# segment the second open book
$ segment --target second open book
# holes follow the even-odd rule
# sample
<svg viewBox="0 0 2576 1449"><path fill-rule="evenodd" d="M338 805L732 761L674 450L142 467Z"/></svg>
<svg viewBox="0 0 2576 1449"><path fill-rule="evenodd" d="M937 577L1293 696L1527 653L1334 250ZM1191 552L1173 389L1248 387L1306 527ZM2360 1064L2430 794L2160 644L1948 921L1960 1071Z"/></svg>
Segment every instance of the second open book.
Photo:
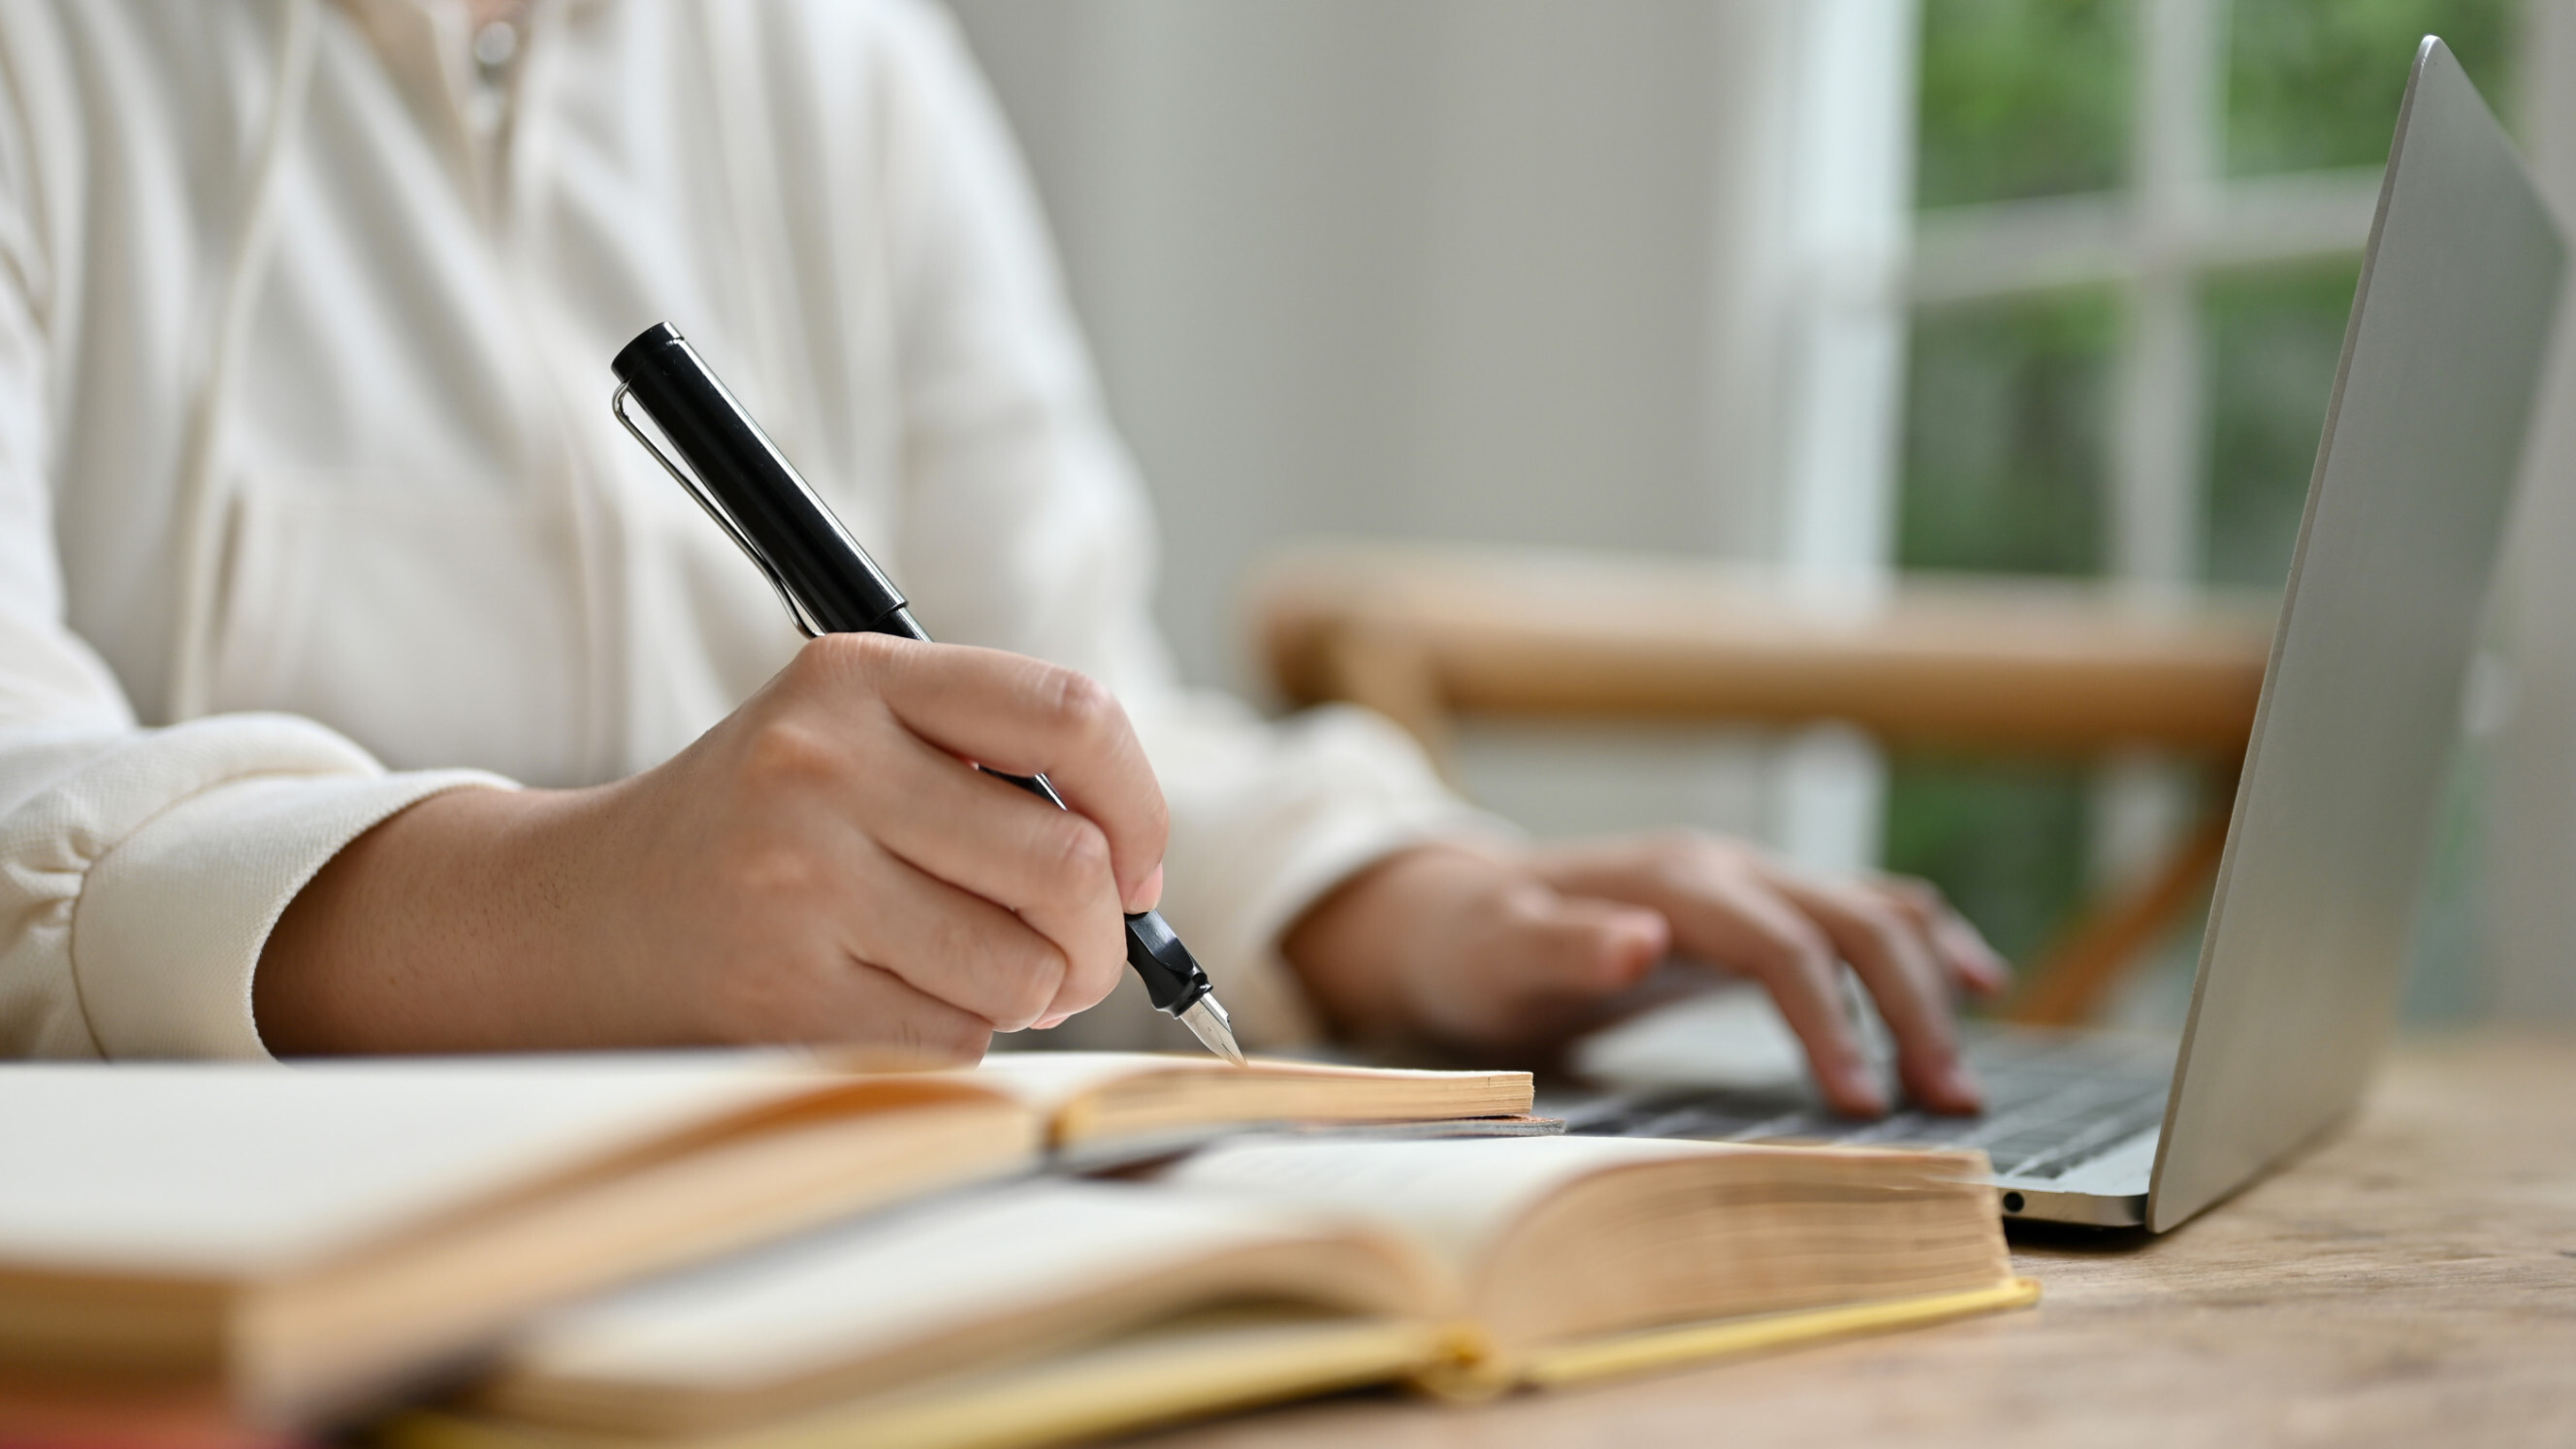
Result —
<svg viewBox="0 0 2576 1449"><path fill-rule="evenodd" d="M1149 1183L1037 1181L938 1200L595 1303L540 1322L460 1405L399 1421L393 1437L417 1449L521 1449L628 1442L800 1449L841 1444L946 1449L1037 1443L1118 1430L1222 1407L1398 1378L1453 1396L1557 1382L1836 1333L1922 1322L2026 1302L2036 1290L2013 1278L1977 1156L1568 1138L1424 1141L1249 1141L1202 1152Z"/></svg>

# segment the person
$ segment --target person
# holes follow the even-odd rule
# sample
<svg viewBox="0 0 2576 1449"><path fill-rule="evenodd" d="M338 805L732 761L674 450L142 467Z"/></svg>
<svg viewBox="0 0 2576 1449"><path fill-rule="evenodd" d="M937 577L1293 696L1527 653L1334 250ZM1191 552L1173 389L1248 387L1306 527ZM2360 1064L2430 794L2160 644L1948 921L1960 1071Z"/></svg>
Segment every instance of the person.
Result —
<svg viewBox="0 0 2576 1449"><path fill-rule="evenodd" d="M1839 996L1847 961L1891 1025L1906 1093L1937 1110L1976 1106L1950 1024L1953 992L1998 988L2003 965L1926 887L1804 879L1742 843L1682 833L1562 846L1523 842L1444 791L1400 732L1349 709L1266 725L1235 701L1179 687L1150 626L1151 520L1098 396L1006 131L947 16L923 0L32 0L0 9L0 957L0 1049L19 1056L205 1056L829 1040L963 1060L1022 1030L1114 1042L1157 1024L1125 986L1118 914L1156 902L1205 961L1251 1046L1337 1031L1521 1054L1590 1018L1676 954L1761 979L1801 1038L1828 1099L1852 1113L1885 1108ZM660 319L690 335L949 642L794 637L762 582L609 418L607 359ZM1048 773L1074 807L1058 813L969 767Z"/></svg>

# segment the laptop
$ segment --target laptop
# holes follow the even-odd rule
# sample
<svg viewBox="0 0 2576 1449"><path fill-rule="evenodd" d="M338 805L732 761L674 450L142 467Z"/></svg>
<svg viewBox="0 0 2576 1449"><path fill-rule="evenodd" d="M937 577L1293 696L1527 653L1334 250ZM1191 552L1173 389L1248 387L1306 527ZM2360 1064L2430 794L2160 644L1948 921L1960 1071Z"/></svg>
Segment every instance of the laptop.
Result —
<svg viewBox="0 0 2576 1449"><path fill-rule="evenodd" d="M2237 1190L2336 1124L2357 1101L2392 1026L2471 648L2510 507L2560 294L2566 242L2508 139L2446 46L2428 36L2415 59L2366 252L2179 1044L2090 1033L1982 1032L1968 1046L1989 1087L1989 1110L1974 1119L1907 1113L1857 1126L1822 1113L1803 1095L1634 1091L1549 1105L1574 1132L1742 1140L1783 1139L1974 1145L1990 1153L2007 1217L2165 1232Z"/></svg>

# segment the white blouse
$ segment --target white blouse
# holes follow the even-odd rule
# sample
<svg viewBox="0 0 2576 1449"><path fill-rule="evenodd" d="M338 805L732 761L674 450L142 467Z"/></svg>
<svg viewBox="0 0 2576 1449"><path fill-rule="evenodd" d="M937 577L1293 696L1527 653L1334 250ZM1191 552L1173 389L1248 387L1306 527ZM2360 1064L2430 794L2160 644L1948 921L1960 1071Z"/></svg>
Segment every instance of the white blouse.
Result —
<svg viewBox="0 0 2576 1449"><path fill-rule="evenodd" d="M653 766L713 724L784 662L799 640L763 581L608 416L609 358L640 329L666 319L688 335L883 563L939 638L1025 651L1094 673L1128 702L1173 806L1166 913L1206 962L1249 1042L1294 1038L1307 1022L1272 945L1284 922L1342 876L1399 844L1476 824L1392 726L1349 710L1266 727L1230 699L1179 689L1149 619L1152 519L1101 404L1007 134L944 13L920 0L537 0L507 67L479 67L454 0L29 0L0 7L0 1055L261 1055L249 987L264 936L298 888L350 838L414 800L467 783L587 784ZM1063 1032L1182 1045L1130 990Z"/></svg>

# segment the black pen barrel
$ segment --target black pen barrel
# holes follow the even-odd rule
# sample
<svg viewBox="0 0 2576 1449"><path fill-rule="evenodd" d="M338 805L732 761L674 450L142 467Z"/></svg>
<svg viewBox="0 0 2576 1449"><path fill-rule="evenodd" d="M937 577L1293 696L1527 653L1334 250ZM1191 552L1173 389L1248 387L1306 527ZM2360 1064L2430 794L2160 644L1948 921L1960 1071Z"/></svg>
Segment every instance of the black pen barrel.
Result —
<svg viewBox="0 0 2576 1449"><path fill-rule="evenodd" d="M927 639L905 610L905 599L684 339L667 324L656 324L627 345L611 363L615 374L752 545L758 549L821 632L878 632Z"/></svg>

